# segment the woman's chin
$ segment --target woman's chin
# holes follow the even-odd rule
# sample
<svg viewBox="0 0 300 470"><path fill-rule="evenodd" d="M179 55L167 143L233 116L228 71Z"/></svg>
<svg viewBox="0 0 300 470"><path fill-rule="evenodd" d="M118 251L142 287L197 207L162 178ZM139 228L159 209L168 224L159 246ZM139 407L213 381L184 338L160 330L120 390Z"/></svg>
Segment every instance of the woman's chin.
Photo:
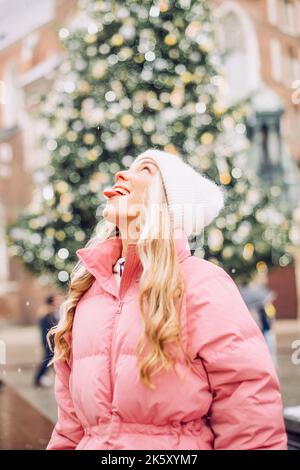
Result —
<svg viewBox="0 0 300 470"><path fill-rule="evenodd" d="M128 212L126 211L121 211L117 210L117 208L108 203L107 204L102 213L103 218L104 218L109 222L116 224L118 221L122 220L126 220L128 216Z"/></svg>
<svg viewBox="0 0 300 470"><path fill-rule="evenodd" d="M102 214L103 218L110 222L114 223L116 218L116 215L115 210L113 210L110 206L109 208L109 204L107 204L103 210Z"/></svg>

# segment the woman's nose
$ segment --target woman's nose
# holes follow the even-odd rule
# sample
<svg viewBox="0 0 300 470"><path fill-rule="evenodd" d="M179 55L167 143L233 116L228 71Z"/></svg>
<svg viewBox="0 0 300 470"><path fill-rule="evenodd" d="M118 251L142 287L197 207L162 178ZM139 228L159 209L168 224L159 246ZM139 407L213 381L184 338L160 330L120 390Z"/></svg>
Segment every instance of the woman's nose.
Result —
<svg viewBox="0 0 300 470"><path fill-rule="evenodd" d="M123 171L118 171L115 175L115 180L117 183L118 179L120 179L126 181L128 181L127 171L125 170L121 170Z"/></svg>

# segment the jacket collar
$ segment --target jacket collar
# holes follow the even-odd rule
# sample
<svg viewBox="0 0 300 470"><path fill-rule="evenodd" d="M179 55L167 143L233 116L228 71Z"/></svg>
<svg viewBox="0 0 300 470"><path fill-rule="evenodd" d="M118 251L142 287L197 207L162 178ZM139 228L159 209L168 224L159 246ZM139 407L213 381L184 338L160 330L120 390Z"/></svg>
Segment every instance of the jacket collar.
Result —
<svg viewBox="0 0 300 470"><path fill-rule="evenodd" d="M86 268L95 278L102 287L117 298L122 298L129 287L132 279L135 274L138 280L142 272L142 266L134 243L128 244L125 259L124 269L119 290L113 275L113 267L122 254L122 239L117 237L102 240L94 246L77 249L76 254ZM181 229L174 229L173 236L177 255L180 262L191 255L187 234Z"/></svg>

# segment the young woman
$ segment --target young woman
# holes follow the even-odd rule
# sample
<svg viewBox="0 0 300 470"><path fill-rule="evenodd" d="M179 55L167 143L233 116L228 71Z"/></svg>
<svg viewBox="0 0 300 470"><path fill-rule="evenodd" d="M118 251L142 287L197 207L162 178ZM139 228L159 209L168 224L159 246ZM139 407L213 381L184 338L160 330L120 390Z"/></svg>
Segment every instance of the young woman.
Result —
<svg viewBox="0 0 300 470"><path fill-rule="evenodd" d="M54 365L56 370L55 393L58 406L58 419L47 449L145 449L149 450L172 449L287 449L279 384L264 338L241 297L234 281L222 268L211 262L191 255L188 237L201 232L219 213L224 205L223 191L216 184L196 171L178 156L150 148L138 156L128 170L116 173L114 188L104 192L107 202L103 212L104 223L85 247L76 251L79 260L72 273L68 298L62 305L63 317L54 331L55 347Z"/></svg>

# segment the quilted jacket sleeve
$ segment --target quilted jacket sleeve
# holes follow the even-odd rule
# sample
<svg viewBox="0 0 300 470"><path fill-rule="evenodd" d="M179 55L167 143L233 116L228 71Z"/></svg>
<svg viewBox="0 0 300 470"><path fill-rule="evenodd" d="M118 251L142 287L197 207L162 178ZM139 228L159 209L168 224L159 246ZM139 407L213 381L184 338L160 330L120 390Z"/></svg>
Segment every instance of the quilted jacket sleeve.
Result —
<svg viewBox="0 0 300 470"><path fill-rule="evenodd" d="M74 409L74 408L69 388L70 367L67 361L57 361L54 363L55 375L55 394L58 410L58 419L53 431L49 442L46 449L49 450L74 450L81 439L83 437L84 431Z"/></svg>
<svg viewBox="0 0 300 470"><path fill-rule="evenodd" d="M257 449L286 449L287 445L279 381L263 336L247 308L233 279L221 268L217 267L213 275L203 279L199 282L194 278L194 287L190 293L190 313L192 317L193 335L197 355L201 358L206 370L213 399L210 411L210 423L215 436L214 447L218 449L252 450Z"/></svg>

